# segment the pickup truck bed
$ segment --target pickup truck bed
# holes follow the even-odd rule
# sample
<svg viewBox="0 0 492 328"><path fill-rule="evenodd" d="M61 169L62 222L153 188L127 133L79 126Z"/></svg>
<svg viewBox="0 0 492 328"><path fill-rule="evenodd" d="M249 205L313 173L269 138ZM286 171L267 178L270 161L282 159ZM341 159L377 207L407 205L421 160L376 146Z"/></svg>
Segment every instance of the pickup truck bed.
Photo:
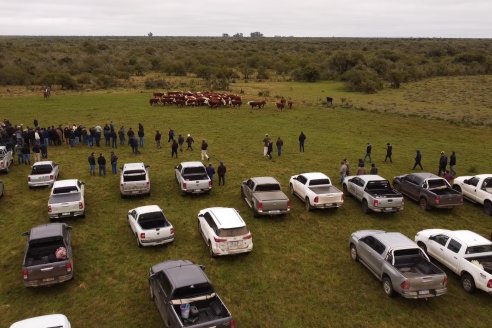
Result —
<svg viewBox="0 0 492 328"><path fill-rule="evenodd" d="M372 196L374 197L378 197L395 198L400 197L402 196L398 193L391 189L372 189L366 188L366 192Z"/></svg>
<svg viewBox="0 0 492 328"><path fill-rule="evenodd" d="M314 187L309 187L310 190L317 194L325 194L341 192L335 187L333 186L312 186Z"/></svg>
<svg viewBox="0 0 492 328"><path fill-rule="evenodd" d="M48 204L60 204L64 203L77 202L81 200L81 194L79 193L69 193L67 194L57 194L51 195L49 199Z"/></svg>
<svg viewBox="0 0 492 328"><path fill-rule="evenodd" d="M192 308L194 306L198 309L199 313L195 318L192 315L190 309L190 315L188 319L182 319L181 314L180 305L173 305L173 308L177 315L180 319L183 326L188 327L200 326L202 324L215 324L214 322L221 319L225 318L229 318L229 314L222 304L222 302L216 297L208 300L197 301L189 304Z"/></svg>
<svg viewBox="0 0 492 328"><path fill-rule="evenodd" d="M426 261L422 258L407 258L407 259L399 257L395 262L395 266L405 277L409 278L418 277L422 277L422 275L431 275L438 274L439 270L432 264Z"/></svg>
<svg viewBox="0 0 492 328"><path fill-rule="evenodd" d="M465 259L469 261L469 262L476 261L477 261L483 266L483 270L489 273L490 274L492 274L492 256L486 256L484 257L469 257Z"/></svg>

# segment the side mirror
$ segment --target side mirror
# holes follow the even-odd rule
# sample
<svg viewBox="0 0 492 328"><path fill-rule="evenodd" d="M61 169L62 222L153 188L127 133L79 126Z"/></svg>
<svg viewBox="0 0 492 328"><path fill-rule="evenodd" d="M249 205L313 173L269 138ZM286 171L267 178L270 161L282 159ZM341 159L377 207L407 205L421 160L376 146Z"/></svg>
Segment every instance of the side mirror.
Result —
<svg viewBox="0 0 492 328"><path fill-rule="evenodd" d="M204 217L204 214L200 214L197 216L201 217Z"/></svg>
<svg viewBox="0 0 492 328"><path fill-rule="evenodd" d="M199 265L200 268L204 271L205 271L205 266L201 265Z"/></svg>
<svg viewBox="0 0 492 328"><path fill-rule="evenodd" d="M21 234L21 235L25 237L25 236L29 236L30 234L30 232L28 231L24 232Z"/></svg>
<svg viewBox="0 0 492 328"><path fill-rule="evenodd" d="M435 236L431 236L430 235L429 240L435 240Z"/></svg>
<svg viewBox="0 0 492 328"><path fill-rule="evenodd" d="M175 169L178 169L178 166L175 166Z"/></svg>
<svg viewBox="0 0 492 328"><path fill-rule="evenodd" d="M145 168L149 168L151 166L149 165L145 165Z"/></svg>

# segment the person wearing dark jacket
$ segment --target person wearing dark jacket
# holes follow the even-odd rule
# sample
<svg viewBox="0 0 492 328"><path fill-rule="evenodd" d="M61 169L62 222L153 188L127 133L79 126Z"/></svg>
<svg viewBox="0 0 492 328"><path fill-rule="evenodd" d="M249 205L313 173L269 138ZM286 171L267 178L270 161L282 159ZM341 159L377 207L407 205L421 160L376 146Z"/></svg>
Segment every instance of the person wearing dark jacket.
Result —
<svg viewBox="0 0 492 328"><path fill-rule="evenodd" d="M210 163L208 167L206 169L207 174L209 177L213 185L213 177L215 173L215 169L213 167L211 163Z"/></svg>
<svg viewBox="0 0 492 328"><path fill-rule="evenodd" d="M112 150L110 160L113 174L117 174L117 162L118 158L114 153Z"/></svg>
<svg viewBox="0 0 492 328"><path fill-rule="evenodd" d="M180 152L183 152L183 144L185 140L183 136L180 134L179 133L178 139L178 143Z"/></svg>
<svg viewBox="0 0 492 328"><path fill-rule="evenodd" d="M113 148L117 148L117 135L116 130L112 129L110 132L111 146Z"/></svg>
<svg viewBox="0 0 492 328"><path fill-rule="evenodd" d="M438 176L440 176L445 173L448 162L448 160L447 156L446 156L444 151L441 151L441 153L439 161L439 167Z"/></svg>
<svg viewBox="0 0 492 328"><path fill-rule="evenodd" d="M194 141L193 137L189 134L188 134L186 139L187 145L187 149L185 150L193 150L192 145L194 142Z"/></svg>
<svg viewBox="0 0 492 328"><path fill-rule="evenodd" d="M386 148L386 156L384 162L386 162L389 158L389 160L392 164L392 145L389 143L387 143Z"/></svg>
<svg viewBox="0 0 492 328"><path fill-rule="evenodd" d="M40 161L40 155L41 151L40 146L39 144L35 143L32 149L34 156L34 163Z"/></svg>
<svg viewBox="0 0 492 328"><path fill-rule="evenodd" d="M47 145L48 144L44 143L43 144L42 143L40 147L41 153L42 160L43 159L47 159L48 157L48 150Z"/></svg>
<svg viewBox="0 0 492 328"><path fill-rule="evenodd" d="M174 130L171 128L169 128L168 137L168 142L171 142L169 141L174 140Z"/></svg>
<svg viewBox="0 0 492 328"><path fill-rule="evenodd" d="M273 144L270 140L267 147L267 155L270 160L272 159L273 145Z"/></svg>
<svg viewBox="0 0 492 328"><path fill-rule="evenodd" d="M140 147L144 148L144 128L142 124L140 122L139 124L139 128L137 134L138 132L139 139L139 143Z"/></svg>
<svg viewBox="0 0 492 328"><path fill-rule="evenodd" d="M91 176L95 176L95 172L96 162L95 157L93 151L90 156L88 158L89 167L89 171Z"/></svg>
<svg viewBox="0 0 492 328"><path fill-rule="evenodd" d="M219 184L220 186L222 181L222 185L225 185L225 175L227 170L226 167L222 161L221 161L219 166L218 167L217 172L219 179Z"/></svg>
<svg viewBox="0 0 492 328"><path fill-rule="evenodd" d="M100 154L97 161L99 166L99 176L106 175L106 160L102 154L101 152Z"/></svg>
<svg viewBox="0 0 492 328"><path fill-rule="evenodd" d="M415 169L417 165L420 166L421 170L423 170L423 168L421 164L422 156L420 150L416 150L415 163L412 169L412 170L416 170Z"/></svg>
<svg viewBox="0 0 492 328"><path fill-rule="evenodd" d="M283 145L283 141L279 136L278 139L277 138L276 144L278 156L279 158L281 155L281 153Z"/></svg>
<svg viewBox="0 0 492 328"><path fill-rule="evenodd" d="M367 158L369 158L369 163L373 162L372 161L371 156L372 150L372 146L369 142L366 147L366 154L364 158L364 162L366 159Z"/></svg>
<svg viewBox="0 0 492 328"><path fill-rule="evenodd" d="M159 148L161 148L161 144L160 144L162 136L159 130L157 130L155 136L156 147Z"/></svg>
<svg viewBox="0 0 492 328"><path fill-rule="evenodd" d="M31 164L30 155L30 150L29 143L24 143L24 144L21 150L23 157L23 161L25 165L29 164L29 165Z"/></svg>
<svg viewBox="0 0 492 328"><path fill-rule="evenodd" d="M454 178L456 175L455 169L456 163L456 156L455 151L452 151L452 155L451 153L449 164L450 168L450 173Z"/></svg>
<svg viewBox="0 0 492 328"><path fill-rule="evenodd" d="M300 133L298 140L299 138L299 146L300 152L304 152L304 145L306 138L305 134L301 131L301 135Z"/></svg>
<svg viewBox="0 0 492 328"><path fill-rule="evenodd" d="M378 174L378 170L374 163L371 164L370 174L372 175L376 175Z"/></svg>
<svg viewBox="0 0 492 328"><path fill-rule="evenodd" d="M172 152L171 153L171 157L174 157L175 154L177 159L178 155L178 143L173 138L171 148Z"/></svg>

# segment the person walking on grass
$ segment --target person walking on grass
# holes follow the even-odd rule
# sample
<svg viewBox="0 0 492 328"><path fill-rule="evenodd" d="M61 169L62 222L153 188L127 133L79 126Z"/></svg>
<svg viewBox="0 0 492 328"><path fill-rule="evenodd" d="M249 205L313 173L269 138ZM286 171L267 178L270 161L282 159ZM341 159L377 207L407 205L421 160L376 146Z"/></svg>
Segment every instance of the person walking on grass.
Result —
<svg viewBox="0 0 492 328"><path fill-rule="evenodd" d="M32 149L34 156L34 163L39 162L40 160L40 152L41 154L40 145L37 143L35 143Z"/></svg>
<svg viewBox="0 0 492 328"><path fill-rule="evenodd" d="M101 152L100 154L97 161L99 166L99 176L103 176L102 175L106 176L106 160L102 154Z"/></svg>
<svg viewBox="0 0 492 328"><path fill-rule="evenodd" d="M340 173L340 183L343 183L344 180L347 175L348 169L348 167L345 161L346 160L342 161L341 160Z"/></svg>
<svg viewBox="0 0 492 328"><path fill-rule="evenodd" d="M178 139L178 143L180 152L183 152L183 145L185 140L183 136L180 134L179 133Z"/></svg>
<svg viewBox="0 0 492 328"><path fill-rule="evenodd" d="M300 152L304 152L304 144L306 139L306 135L301 131L301 132L298 139L299 141L299 150Z"/></svg>
<svg viewBox="0 0 492 328"><path fill-rule="evenodd" d="M456 164L456 156L455 151L452 151L452 153L450 157L449 165L450 169L450 173L453 177L456 176L455 168Z"/></svg>
<svg viewBox="0 0 492 328"><path fill-rule="evenodd" d="M276 140L277 153L279 158L281 155L281 153L283 145L283 139L282 141L281 137L278 137L277 142Z"/></svg>
<svg viewBox="0 0 492 328"><path fill-rule="evenodd" d="M263 146L263 151L264 157L267 156L268 150L268 146L271 140L268 134L265 134L265 136L263 140L264 148Z"/></svg>
<svg viewBox="0 0 492 328"><path fill-rule="evenodd" d="M439 165L438 176L441 176L445 173L448 162L448 160L447 156L446 156L444 151L441 151L441 153L439 161Z"/></svg>
<svg viewBox="0 0 492 328"><path fill-rule="evenodd" d="M206 169L206 172L210 179L213 185L213 177L215 173L215 169L213 167L211 162Z"/></svg>
<svg viewBox="0 0 492 328"><path fill-rule="evenodd" d="M187 145L187 149L185 150L189 150L193 151L192 145L194 142L194 140L192 136L190 135L192 134L188 134L186 140Z"/></svg>
<svg viewBox="0 0 492 328"><path fill-rule="evenodd" d="M372 161L371 157L372 149L372 145L369 143L367 143L366 149L366 153L364 158L364 162L367 158L369 159L369 163L373 162Z"/></svg>
<svg viewBox="0 0 492 328"><path fill-rule="evenodd" d="M208 149L208 145L205 139L202 140L201 149L201 157L202 161L206 159L209 160L209 157L207 153Z"/></svg>
<svg viewBox="0 0 492 328"><path fill-rule="evenodd" d="M21 150L23 157L23 163L26 165L31 165L30 154L31 154L30 151L29 143L24 143L24 144Z"/></svg>
<svg viewBox="0 0 492 328"><path fill-rule="evenodd" d="M161 140L162 136L159 130L157 130L155 136L155 140L156 146L157 148L161 148Z"/></svg>
<svg viewBox="0 0 492 328"><path fill-rule="evenodd" d="M226 167L222 161L221 161L219 166L218 167L217 172L219 179L219 187L221 184L222 181L222 185L225 185L225 175L227 171Z"/></svg>
<svg viewBox="0 0 492 328"><path fill-rule="evenodd" d="M174 130L171 128L169 128L168 137L168 143L172 140L174 140Z"/></svg>
<svg viewBox="0 0 492 328"><path fill-rule="evenodd" d="M419 151L421 150L416 150L415 163L412 169L413 171L418 166L416 165L420 166L421 170L423 170L423 168L421 164L422 156L421 152Z"/></svg>
<svg viewBox="0 0 492 328"><path fill-rule="evenodd" d="M95 158L94 152L92 152L88 158L89 168L89 172L91 176L95 176L96 159Z"/></svg>
<svg viewBox="0 0 492 328"><path fill-rule="evenodd" d="M111 154L110 161L112 169L112 172L115 176L117 173L117 162L118 158L114 153L112 150Z"/></svg>
<svg viewBox="0 0 492 328"><path fill-rule="evenodd" d="M139 143L140 147L144 148L144 128L142 124L140 122L139 124L139 128L137 133L139 137Z"/></svg>
<svg viewBox="0 0 492 328"><path fill-rule="evenodd" d="M386 148L386 156L384 162L386 162L389 158L389 160L392 164L392 145L389 143L387 143Z"/></svg>
<svg viewBox="0 0 492 328"><path fill-rule="evenodd" d="M270 161L272 159L273 145L274 144L270 141L268 145L267 155Z"/></svg>
<svg viewBox="0 0 492 328"><path fill-rule="evenodd" d="M178 157L178 143L173 138L171 146L172 153L171 151L171 157L174 157L175 154L176 158Z"/></svg>

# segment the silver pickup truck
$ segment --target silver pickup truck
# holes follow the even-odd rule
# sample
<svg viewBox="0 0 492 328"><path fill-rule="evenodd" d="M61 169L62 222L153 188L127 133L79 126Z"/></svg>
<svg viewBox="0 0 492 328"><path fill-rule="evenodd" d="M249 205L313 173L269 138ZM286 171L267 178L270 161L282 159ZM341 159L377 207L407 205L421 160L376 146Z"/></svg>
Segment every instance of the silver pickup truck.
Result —
<svg viewBox="0 0 492 328"><path fill-rule="evenodd" d="M281 187L278 181L271 177L254 177L242 182L241 187L241 196L252 210L254 216L256 217L260 215L277 215L289 213L291 207L289 198L281 191Z"/></svg>
<svg viewBox="0 0 492 328"><path fill-rule="evenodd" d="M397 293L406 298L428 298L445 294L447 291L447 276L441 269L432 263L422 249L418 247L416 243L402 234L397 232L387 232L379 230L362 230L352 233L349 241L351 258L355 261L359 261L373 274L382 282L384 291L390 297Z"/></svg>
<svg viewBox="0 0 492 328"><path fill-rule="evenodd" d="M64 223L52 223L34 227L28 232L22 234L28 237L24 258L22 271L23 275L24 285L27 287L45 286L64 282L73 279L73 262L71 240L71 227Z"/></svg>
<svg viewBox="0 0 492 328"><path fill-rule="evenodd" d="M194 162L183 162L175 167L175 174L177 182L180 186L181 191L184 195L189 193L192 194L197 194L209 192L212 190L212 182L208 176L205 167L202 162L196 161Z"/></svg>
<svg viewBox="0 0 492 328"><path fill-rule="evenodd" d="M127 163L121 168L120 181L120 192L121 198L128 196L146 195L150 196L151 192L151 188L149 172L149 166L142 163Z"/></svg>
<svg viewBox="0 0 492 328"><path fill-rule="evenodd" d="M84 218L85 214L85 200L84 196L85 192L85 184L79 180L75 179L68 179L66 180L61 180L54 182L48 202L48 215L50 219L79 216Z"/></svg>
<svg viewBox="0 0 492 328"><path fill-rule="evenodd" d="M378 175L360 175L358 176L349 176L344 179L343 184L343 190L345 195L350 195L354 197L362 203L362 211L365 213L369 213L369 211L380 212L397 212L403 209L404 202L402 194L391 187L389 181Z"/></svg>

